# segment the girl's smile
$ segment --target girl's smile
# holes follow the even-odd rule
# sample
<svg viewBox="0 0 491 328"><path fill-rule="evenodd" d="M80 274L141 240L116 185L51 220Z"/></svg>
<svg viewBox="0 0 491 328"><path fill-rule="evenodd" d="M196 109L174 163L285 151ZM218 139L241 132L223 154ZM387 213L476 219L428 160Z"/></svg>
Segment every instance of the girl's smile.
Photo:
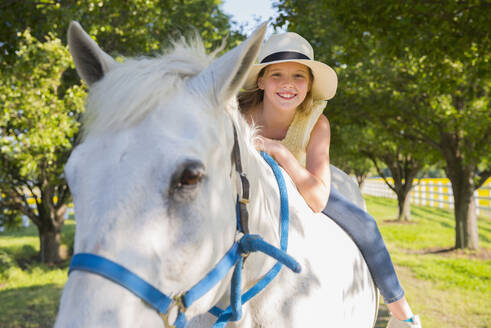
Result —
<svg viewBox="0 0 491 328"><path fill-rule="evenodd" d="M293 98L297 95L295 93L289 92L278 92L277 95L282 98L288 100Z"/></svg>

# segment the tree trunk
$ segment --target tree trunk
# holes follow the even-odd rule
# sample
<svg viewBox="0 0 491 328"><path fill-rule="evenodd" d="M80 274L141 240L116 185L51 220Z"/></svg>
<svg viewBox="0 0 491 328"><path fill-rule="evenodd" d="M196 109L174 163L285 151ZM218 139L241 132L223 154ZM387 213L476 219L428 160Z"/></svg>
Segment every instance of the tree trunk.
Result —
<svg viewBox="0 0 491 328"><path fill-rule="evenodd" d="M410 208L411 210L410 201L410 190L408 191L404 189L399 191L397 194L398 202L398 210L399 208L398 216L398 220L403 221L408 221L411 219Z"/></svg>
<svg viewBox="0 0 491 328"><path fill-rule="evenodd" d="M361 174L361 175L356 174L357 183L358 183L360 190L362 189L368 175L366 172L365 174Z"/></svg>
<svg viewBox="0 0 491 328"><path fill-rule="evenodd" d="M387 186L396 194L398 201L398 207L399 211L398 216L398 220L409 221L411 217L410 212L410 192L412 188L414 179L422 167L422 163L415 158L413 158L411 154L404 154L398 151L395 154L389 153L382 157L383 162L386 164L391 173L393 180L393 185L390 184L383 172L378 166L376 158L371 158L380 176L382 176Z"/></svg>
<svg viewBox="0 0 491 328"><path fill-rule="evenodd" d="M461 190L460 192L454 193L454 213L456 221L456 231L455 248L461 248L478 249L479 247L478 230L477 221L475 200L473 192L473 189L469 188L468 190ZM453 183L452 186L454 188Z"/></svg>
<svg viewBox="0 0 491 328"><path fill-rule="evenodd" d="M448 177L451 181L454 199L454 210L456 235L455 240L455 248L461 248L478 249L479 245L478 240L479 240L474 192L476 188L476 183L475 179L478 171L477 164L470 160L464 160L463 156L465 144L461 136L464 133L450 133L442 131L441 136L440 146L446 162L445 170Z"/></svg>
<svg viewBox="0 0 491 328"><path fill-rule="evenodd" d="M56 226L50 225L44 225L38 228L40 240L40 261L43 263L47 263L52 264L61 261L60 255L61 229L63 225L63 221L60 222L62 223Z"/></svg>

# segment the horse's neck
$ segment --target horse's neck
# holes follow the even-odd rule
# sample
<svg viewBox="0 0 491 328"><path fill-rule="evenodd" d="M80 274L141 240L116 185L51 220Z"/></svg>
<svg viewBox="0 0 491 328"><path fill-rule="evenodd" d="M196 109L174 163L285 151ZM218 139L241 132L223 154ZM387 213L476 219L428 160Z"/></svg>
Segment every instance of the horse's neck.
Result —
<svg viewBox="0 0 491 328"><path fill-rule="evenodd" d="M249 217L249 230L251 234L258 234L266 241L278 247L280 243L279 223L280 209L280 198L277 183L269 165L266 162L254 148L250 140L252 137L253 131L239 112L237 108L233 108L230 112L233 121L237 128L239 144L242 160L242 164L244 172L247 176L250 184L250 201L248 205ZM269 270L270 264L275 262L271 258L263 254L253 254L248 258L244 273L254 280L260 275ZM250 275L246 273L250 271Z"/></svg>
<svg viewBox="0 0 491 328"><path fill-rule="evenodd" d="M253 148L250 142L252 132L249 127L246 121L241 116L236 118L239 126L239 145L242 153L243 169L248 178L250 186L250 201L248 205L249 217L249 231L254 234L260 234L266 240L275 244L279 241L278 230L279 202L279 194L277 184L269 166L261 156L258 151Z"/></svg>
<svg viewBox="0 0 491 328"><path fill-rule="evenodd" d="M259 235L266 241L279 248L280 246L280 199L277 184L269 166L259 155L253 153L253 158L249 158L247 172L251 188L250 201L248 205L249 215L249 229L250 233ZM257 252L250 255L245 263L243 274L244 288L249 289L273 267L276 262L274 259L262 253Z"/></svg>
<svg viewBox="0 0 491 328"><path fill-rule="evenodd" d="M279 228L280 206L280 200L279 193L276 181L273 176L269 167L263 159L255 160L255 167L252 171L251 184L250 219L250 232L259 234L269 241L279 245Z"/></svg>

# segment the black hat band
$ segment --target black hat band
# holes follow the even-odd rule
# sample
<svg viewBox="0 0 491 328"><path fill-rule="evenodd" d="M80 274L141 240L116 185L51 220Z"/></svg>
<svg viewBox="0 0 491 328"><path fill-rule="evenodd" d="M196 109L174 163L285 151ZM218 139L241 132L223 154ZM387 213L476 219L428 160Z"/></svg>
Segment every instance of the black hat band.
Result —
<svg viewBox="0 0 491 328"><path fill-rule="evenodd" d="M281 52L277 52L267 56L260 62L261 64L270 62L282 60L303 59L311 60L309 57L303 54L298 52L288 51L283 51Z"/></svg>

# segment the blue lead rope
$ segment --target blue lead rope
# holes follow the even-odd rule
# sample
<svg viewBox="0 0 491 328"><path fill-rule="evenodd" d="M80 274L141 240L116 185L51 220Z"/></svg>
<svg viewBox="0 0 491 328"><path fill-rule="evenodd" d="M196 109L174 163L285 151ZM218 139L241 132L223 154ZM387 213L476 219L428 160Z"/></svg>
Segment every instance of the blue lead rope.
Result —
<svg viewBox="0 0 491 328"><path fill-rule="evenodd" d="M256 235L245 235L239 242L240 246L248 251L260 251L279 260L267 274L252 287L239 297L241 290L241 283L242 259L236 265L231 283L231 295L230 306L224 310L215 306L208 312L218 317L218 319L212 328L220 328L225 327L228 322L240 320L242 313L242 306L265 288L278 274L284 264L297 274L301 271L300 265L286 253L288 244L289 216L288 198L286 186L283 176L279 167L275 160L267 153L261 151L261 155L270 166L275 176L278 185L280 196L280 213L281 221L280 232L281 230L280 244L281 250L266 242L260 237Z"/></svg>
<svg viewBox="0 0 491 328"><path fill-rule="evenodd" d="M227 253L207 275L188 291L181 296L169 297L137 275L119 264L97 254L85 253L74 254L70 265L69 273L75 270L85 271L100 275L124 287L142 299L165 317L172 305L178 306L179 312L173 326L177 328L184 328L188 324L184 311L196 301L210 290L225 277L231 268L235 266L231 284L231 306L224 310L214 306L209 312L218 317L215 328L224 327L228 321L238 321L242 315L242 305L248 301L266 287L277 275L284 264L297 274L301 269L300 265L286 253L288 241L288 230L289 224L288 201L284 180L278 165L268 154L261 152L263 157L271 167L276 177L280 193L281 205L281 229L280 250L267 242L257 235L245 234L239 241L234 243ZM274 258L278 261L273 267L257 284L241 295L243 258L249 253L258 251Z"/></svg>

